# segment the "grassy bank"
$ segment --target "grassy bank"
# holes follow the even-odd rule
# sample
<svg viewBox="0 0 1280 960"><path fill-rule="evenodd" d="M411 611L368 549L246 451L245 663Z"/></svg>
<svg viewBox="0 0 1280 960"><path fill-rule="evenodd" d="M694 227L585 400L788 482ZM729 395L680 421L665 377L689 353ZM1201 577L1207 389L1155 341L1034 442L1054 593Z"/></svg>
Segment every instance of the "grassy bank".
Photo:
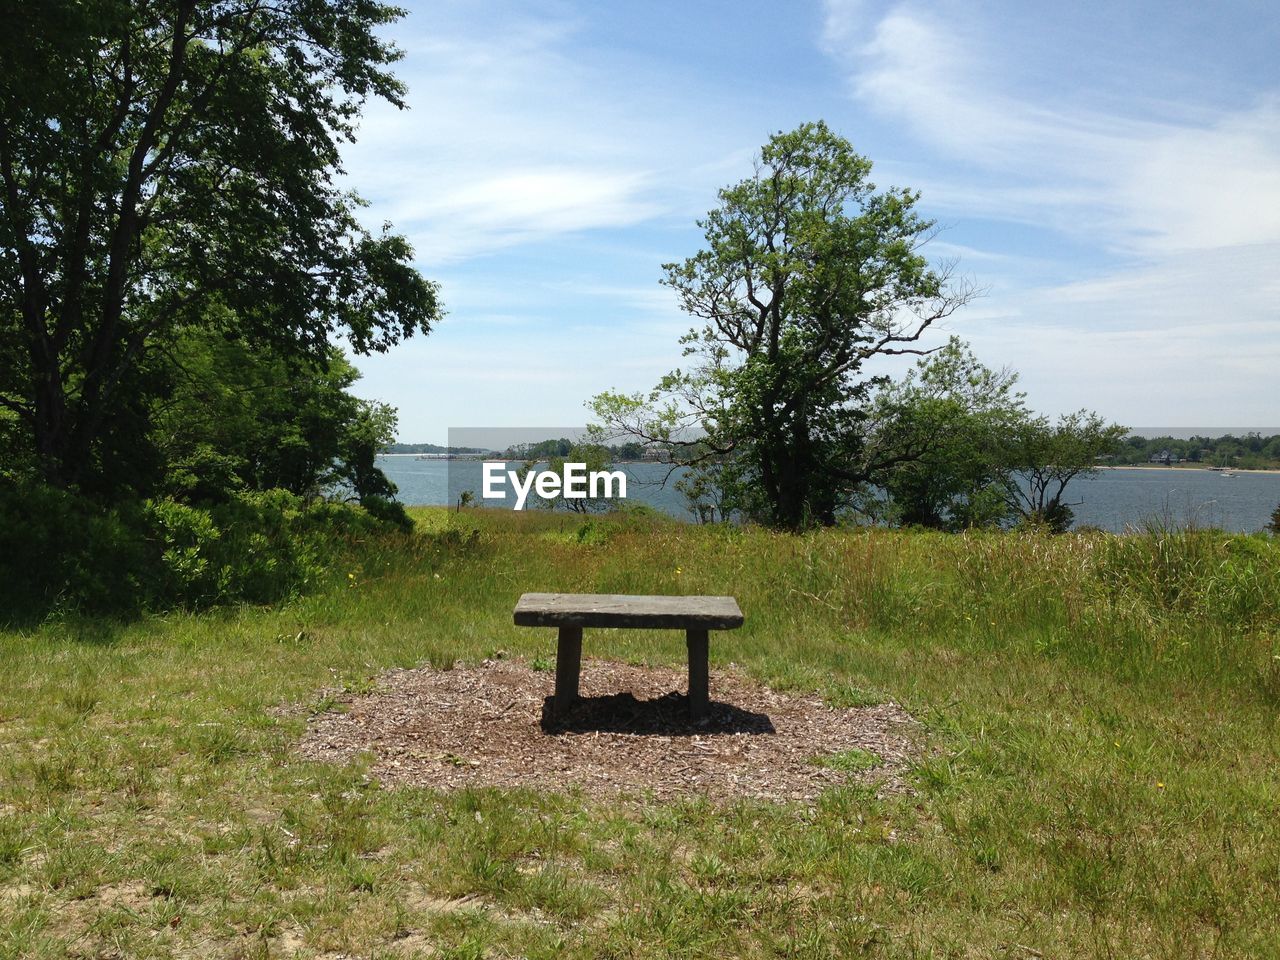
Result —
<svg viewBox="0 0 1280 960"><path fill-rule="evenodd" d="M826 532L801 537L656 523L418 510L419 534L376 536L336 545L334 570L316 591L285 606L158 616L130 623L67 619L0 638L0 957L333 956L817 957L1260 956L1280 954L1280 730L1280 540L1206 533L1135 537ZM528 590L735 594L748 617L744 629L712 643L712 656L779 688L819 691L837 705L896 699L925 723L934 752L913 769L914 795L880 800L862 789L835 790L813 805L630 802L601 806L569 793L384 791L353 769L301 763L290 755L310 711L328 707L327 689L364 690L387 667L481 659L499 650L531 658L551 653L551 632L513 628L509 612L519 593ZM593 631L589 654L639 662L680 664L684 642L674 633Z"/></svg>

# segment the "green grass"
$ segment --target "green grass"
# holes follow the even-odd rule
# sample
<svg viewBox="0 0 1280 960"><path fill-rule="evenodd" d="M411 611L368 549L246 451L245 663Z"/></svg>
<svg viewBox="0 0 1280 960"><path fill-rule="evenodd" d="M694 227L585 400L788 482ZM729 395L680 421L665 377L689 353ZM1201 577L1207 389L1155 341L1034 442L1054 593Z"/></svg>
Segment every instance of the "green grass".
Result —
<svg viewBox="0 0 1280 960"><path fill-rule="evenodd" d="M1280 540L1206 533L1133 536L938 535L883 531L781 535L629 520L585 522L550 514L454 514L419 510L420 534L371 539L342 550L328 583L288 606L163 615L128 623L67 618L0 638L0 958L84 956L803 957L1256 957L1280 954ZM927 726L930 751L911 772L914 795L878 799L863 788L832 790L814 804L594 803L572 792L383 790L354 768L300 762L291 755L309 713L333 706L332 690L363 692L386 667L475 661L500 651L549 662L552 632L513 628L509 611L524 590L733 593L748 616L744 629L712 639L714 665L732 663L777 688L819 692L840 706L898 700ZM679 665L684 641L674 633L596 630L588 639L593 656Z"/></svg>

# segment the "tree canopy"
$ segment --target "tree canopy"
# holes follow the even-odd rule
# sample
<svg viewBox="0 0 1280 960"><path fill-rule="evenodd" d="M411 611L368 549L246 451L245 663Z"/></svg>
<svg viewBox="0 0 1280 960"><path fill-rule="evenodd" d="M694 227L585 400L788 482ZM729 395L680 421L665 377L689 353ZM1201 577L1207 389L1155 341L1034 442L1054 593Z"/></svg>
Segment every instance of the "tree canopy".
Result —
<svg viewBox="0 0 1280 960"><path fill-rule="evenodd" d="M310 499L324 493L353 496L365 502L371 497L389 498L396 487L375 467L375 457L394 437L397 415L389 405L360 400L348 391L360 375L335 347L324 365L293 368L269 350L256 349L206 331L191 331L169 353L177 371L172 395L154 411L156 445L168 467L165 493L191 503L219 502L229 491L279 489Z"/></svg>
<svg viewBox="0 0 1280 960"><path fill-rule="evenodd" d="M1000 522L1008 516L1005 480L1006 466L999 453L1006 437L1029 417L1023 393L1016 391L1017 374L1009 370L991 370L980 363L966 344L953 336L941 350L923 359L901 380L882 386L873 403L874 441L889 450L915 453L895 464L881 477L889 519L899 524L954 530Z"/></svg>
<svg viewBox="0 0 1280 960"><path fill-rule="evenodd" d="M981 365L968 346L954 336L943 349L921 360L901 381L885 385L875 398L873 441L889 450L914 451L914 456L900 458L881 478L888 518L897 523L949 530L1016 522L1044 525L1057 532L1069 528L1073 515L1065 491L1074 480L1091 474L1118 449L1125 429L1085 410L1055 420L1035 415L1026 407L1024 394L1016 390L1018 376L1008 369L996 371Z"/></svg>
<svg viewBox="0 0 1280 960"><path fill-rule="evenodd" d="M915 211L919 194L903 189L878 190L870 180L871 163L820 121L774 135L762 149L753 176L720 191L718 205L700 222L706 246L683 262L665 264L665 282L698 325L682 339L692 366L670 373L650 395L601 394L592 404L602 432L674 445L678 460L691 464L717 462L722 481L731 484L733 508L751 518L786 528L833 523L852 492L886 466L866 443L867 400L875 381L863 368L872 357L918 352L924 331L969 300L973 289L953 280L949 266L932 266L920 249L933 233L933 224Z"/></svg>
<svg viewBox="0 0 1280 960"><path fill-rule="evenodd" d="M340 147L353 138L362 107L373 96L402 107L403 89L389 69L400 54L377 33L401 11L373 0L274 0L179 0L169 3L122 0L7 4L0 53L0 378L0 407L9 412L7 435L29 471L50 483L105 497L154 489L163 468L151 437L154 401L171 393L174 378L166 356L190 330L212 331L253 351L270 350L284 365L322 368L331 361L334 338L343 337L356 353L378 352L431 325L439 315L435 286L413 270L408 242L388 229L372 234L356 218L360 200L340 186Z"/></svg>

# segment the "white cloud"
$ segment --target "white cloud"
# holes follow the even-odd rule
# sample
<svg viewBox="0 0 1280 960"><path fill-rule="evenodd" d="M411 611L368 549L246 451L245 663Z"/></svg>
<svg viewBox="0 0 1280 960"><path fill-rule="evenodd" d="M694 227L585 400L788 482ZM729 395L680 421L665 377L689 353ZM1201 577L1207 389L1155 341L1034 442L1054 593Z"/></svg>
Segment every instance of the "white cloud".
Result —
<svg viewBox="0 0 1280 960"><path fill-rule="evenodd" d="M1005 91L1011 80L992 71L994 55L954 25L904 2L869 20L860 4L828 0L823 48L847 69L851 93L868 107L906 123L916 136L966 164L970 172L1007 177L1004 182L965 183L963 171L932 195L981 215L1036 222L1091 236L1101 232L1106 243L1121 251L1151 254L1280 241L1280 97L1265 97L1252 107L1205 118L1205 109L1188 109L1186 122L1157 121L1101 112L1071 102L1041 103Z"/></svg>
<svg viewBox="0 0 1280 960"><path fill-rule="evenodd" d="M662 207L642 198L646 180L641 174L565 167L534 169L511 168L489 176L459 177L455 189L406 198L396 209L397 222L406 228L421 260L439 265L533 240L595 228L624 227L657 215Z"/></svg>
<svg viewBox="0 0 1280 960"><path fill-rule="evenodd" d="M982 357L997 358L1019 370L1034 406L1047 412L1062 412L1088 405L1135 424L1202 426L1225 422L1264 424L1275 421L1274 392L1269 387L1280 364L1279 278L1268 268L1277 253L1271 244L1178 254L1146 267L1118 268L1100 277L1042 288L1006 290L981 302L964 321L963 333Z"/></svg>
<svg viewBox="0 0 1280 960"><path fill-rule="evenodd" d="M607 69L582 57L582 25L570 16L531 18L503 4L443 3L444 15L408 17L396 31L406 55L396 72L408 85L408 110L370 103L357 141L344 154L350 181L370 202L369 223L390 220L408 235L428 270L539 240L596 229L625 228L669 213L686 223L703 211L720 180L720 158L741 146L701 127L701 120L673 79L655 71L637 76Z"/></svg>
<svg viewBox="0 0 1280 960"><path fill-rule="evenodd" d="M451 26L447 19L429 24L414 16L403 22L399 39L407 54L398 71L409 87L408 111L381 104L370 105L357 142L345 152L350 181L370 200L369 221L391 220L413 240L420 261L431 268L561 233L633 224L659 212L649 194L649 158L618 146L621 141L608 134L626 123L606 116L586 71L564 52L576 29L572 20L530 21L494 15L491 28L478 35L472 22Z"/></svg>
<svg viewBox="0 0 1280 960"><path fill-rule="evenodd" d="M1079 279L1047 285L1026 275L1031 258L981 264L992 293L958 318L955 327L990 361L1020 369L1033 404L1049 413L1087 405L1135 423L1203 425L1226 422L1274 422L1274 373L1280 362L1280 99L1276 92L1260 91L1252 105L1228 110L1195 103L1156 119L1088 107L1079 88L1088 78L1063 86L1057 100L1026 96L1019 81L998 71L1011 59L993 37L967 32L972 21L957 4L927 12L907 1L871 14L863 3L827 0L823 48L845 71L854 101L897 121L941 156L916 179L930 205L964 219L981 218L1045 227L1091 253ZM1070 260L1060 263L1058 275L1071 270Z"/></svg>

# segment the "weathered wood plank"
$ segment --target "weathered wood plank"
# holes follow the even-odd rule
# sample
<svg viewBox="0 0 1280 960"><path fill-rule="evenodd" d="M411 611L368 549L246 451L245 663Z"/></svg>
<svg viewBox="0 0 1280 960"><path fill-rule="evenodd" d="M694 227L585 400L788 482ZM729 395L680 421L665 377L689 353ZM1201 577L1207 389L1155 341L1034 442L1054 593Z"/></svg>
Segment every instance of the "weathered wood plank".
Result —
<svg viewBox="0 0 1280 960"><path fill-rule="evenodd" d="M655 596L525 593L514 609L514 624L522 626L556 626L679 629L732 629L741 626L744 618L734 598L725 596Z"/></svg>
<svg viewBox="0 0 1280 960"><path fill-rule="evenodd" d="M581 661L581 651L583 631L581 627L573 626L560 626L558 636L555 685L555 691L551 712L556 716L563 716L578 698Z"/></svg>
<svg viewBox="0 0 1280 960"><path fill-rule="evenodd" d="M687 696L690 718L696 721L705 717L709 710L709 638L707 629L689 628L687 632L688 666L688 691Z"/></svg>

